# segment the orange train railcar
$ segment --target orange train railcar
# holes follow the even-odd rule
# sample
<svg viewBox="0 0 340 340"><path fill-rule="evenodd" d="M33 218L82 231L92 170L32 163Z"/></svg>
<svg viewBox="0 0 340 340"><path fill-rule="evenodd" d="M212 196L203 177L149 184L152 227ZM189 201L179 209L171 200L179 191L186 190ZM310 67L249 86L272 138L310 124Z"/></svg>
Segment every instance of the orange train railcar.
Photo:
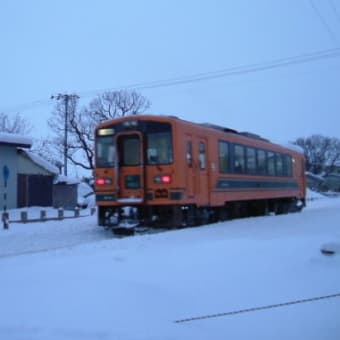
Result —
<svg viewBox="0 0 340 340"><path fill-rule="evenodd" d="M256 135L209 124L192 123L175 117L146 115L135 115L107 121L97 126L95 133L95 151L96 155L95 182L96 201L98 208L98 225L115 227L124 222L129 221L134 224L141 223L146 225L175 227L200 224L237 217L265 214L269 212L282 213L301 210L305 203L304 157L301 152L272 143Z"/></svg>

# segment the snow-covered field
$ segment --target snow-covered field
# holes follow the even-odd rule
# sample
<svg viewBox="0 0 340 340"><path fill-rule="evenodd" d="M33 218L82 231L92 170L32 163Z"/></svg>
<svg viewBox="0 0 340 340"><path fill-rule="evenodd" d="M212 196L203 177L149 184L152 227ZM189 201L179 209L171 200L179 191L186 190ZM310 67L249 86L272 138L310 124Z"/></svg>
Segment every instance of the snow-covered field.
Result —
<svg viewBox="0 0 340 340"><path fill-rule="evenodd" d="M50 340L117 339L123 340L186 339L204 340L211 339L340 339L340 296L278 307L179 323L174 321L185 319L336 294L340 294L340 253L330 256L321 255L320 248L327 243L340 244L340 198L315 198L302 213L242 219L202 227L127 238L115 238L109 232L97 227L95 216L41 223L21 224L12 223L9 230L0 229L0 340L46 339Z"/></svg>

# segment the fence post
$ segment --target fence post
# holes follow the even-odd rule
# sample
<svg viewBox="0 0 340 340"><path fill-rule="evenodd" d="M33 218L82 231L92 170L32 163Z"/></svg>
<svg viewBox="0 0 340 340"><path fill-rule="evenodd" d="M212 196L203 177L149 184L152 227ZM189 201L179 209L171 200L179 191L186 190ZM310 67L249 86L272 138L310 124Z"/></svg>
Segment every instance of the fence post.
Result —
<svg viewBox="0 0 340 340"><path fill-rule="evenodd" d="M80 216L80 212L79 207L75 207L74 212L74 217L79 217Z"/></svg>
<svg viewBox="0 0 340 340"><path fill-rule="evenodd" d="M26 224L28 217L27 211L21 211L20 216L21 216L21 220L24 224L25 222Z"/></svg>
<svg viewBox="0 0 340 340"><path fill-rule="evenodd" d="M64 218L64 210L61 206L58 210L58 219L61 220Z"/></svg>
<svg viewBox="0 0 340 340"><path fill-rule="evenodd" d="M2 214L3 228L5 229L9 229L9 213L7 212L3 212Z"/></svg>
<svg viewBox="0 0 340 340"><path fill-rule="evenodd" d="M46 210L41 210L40 213L40 220L45 221L46 219Z"/></svg>

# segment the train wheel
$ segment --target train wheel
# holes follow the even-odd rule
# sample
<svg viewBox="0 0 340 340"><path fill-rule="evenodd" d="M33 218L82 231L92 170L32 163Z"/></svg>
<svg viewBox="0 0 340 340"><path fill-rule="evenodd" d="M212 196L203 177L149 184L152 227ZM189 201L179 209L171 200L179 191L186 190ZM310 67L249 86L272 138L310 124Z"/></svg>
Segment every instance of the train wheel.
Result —
<svg viewBox="0 0 340 340"><path fill-rule="evenodd" d="M97 213L97 222L99 226L105 226L105 208L101 206L98 206Z"/></svg>
<svg viewBox="0 0 340 340"><path fill-rule="evenodd" d="M286 214L289 212L290 208L290 201L284 200L279 200L277 203L276 209L276 213L277 215Z"/></svg>
<svg viewBox="0 0 340 340"><path fill-rule="evenodd" d="M206 208L198 208L197 211L197 225L204 225L209 223L210 221L210 217L209 210Z"/></svg>
<svg viewBox="0 0 340 340"><path fill-rule="evenodd" d="M171 210L172 210L171 218L169 219L171 222L172 227L176 228L183 227L183 212L181 207L179 206L173 206Z"/></svg>
<svg viewBox="0 0 340 340"><path fill-rule="evenodd" d="M184 208L186 209L182 210L183 214L183 225L188 227L192 227L196 225L197 224L196 219L196 207L193 205L191 205L186 207Z"/></svg>
<svg viewBox="0 0 340 340"><path fill-rule="evenodd" d="M218 220L219 221L225 221L229 219L230 219L230 215L226 206L221 207L217 208Z"/></svg>

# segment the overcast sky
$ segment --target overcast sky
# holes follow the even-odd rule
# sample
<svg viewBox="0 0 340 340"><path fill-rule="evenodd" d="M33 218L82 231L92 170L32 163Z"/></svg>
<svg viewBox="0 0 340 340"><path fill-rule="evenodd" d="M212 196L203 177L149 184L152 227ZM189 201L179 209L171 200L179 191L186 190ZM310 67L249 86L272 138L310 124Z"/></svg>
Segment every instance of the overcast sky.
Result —
<svg viewBox="0 0 340 340"><path fill-rule="evenodd" d="M316 133L340 138L340 2L335 0L168 0L126 0L122 1L106 0L67 0L51 1L0 0L0 112L19 112L35 125L34 137L46 134L46 120L50 117L53 107L53 101L49 99L52 94L63 93L78 93L84 104L103 90L115 89L132 84L179 78L205 73L209 74L242 66L246 69L255 64L266 67L277 60L303 56L329 50L335 51L338 56L266 70L256 67L254 72L231 75L177 85L140 90L152 103L149 113L175 115L184 119L218 124L243 131L250 131L276 141L289 141Z"/></svg>

